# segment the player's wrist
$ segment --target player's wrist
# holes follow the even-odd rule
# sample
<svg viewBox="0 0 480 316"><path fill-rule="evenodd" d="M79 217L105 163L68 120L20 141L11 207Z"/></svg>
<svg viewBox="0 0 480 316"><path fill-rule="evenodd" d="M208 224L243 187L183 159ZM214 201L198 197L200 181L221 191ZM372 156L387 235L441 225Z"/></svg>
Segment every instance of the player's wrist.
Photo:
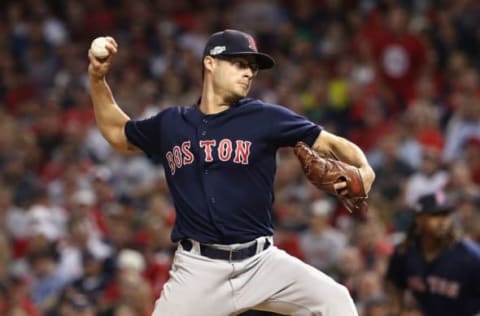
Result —
<svg viewBox="0 0 480 316"><path fill-rule="evenodd" d="M95 71L89 71L89 78L90 84L104 84L106 79L106 76L103 74L96 73Z"/></svg>
<svg viewBox="0 0 480 316"><path fill-rule="evenodd" d="M364 182L365 190L368 193L375 179L375 173L373 169L372 169L370 165L366 165L359 168L359 169L363 182Z"/></svg>

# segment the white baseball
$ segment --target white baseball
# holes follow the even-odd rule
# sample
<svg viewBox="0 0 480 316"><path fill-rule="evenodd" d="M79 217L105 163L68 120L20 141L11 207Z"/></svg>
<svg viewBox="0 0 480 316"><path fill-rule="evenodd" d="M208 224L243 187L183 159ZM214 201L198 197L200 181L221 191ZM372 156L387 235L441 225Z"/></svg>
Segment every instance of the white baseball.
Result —
<svg viewBox="0 0 480 316"><path fill-rule="evenodd" d="M97 37L92 41L90 49L93 55L98 58L102 59L108 57L110 53L106 47L107 42L106 37Z"/></svg>

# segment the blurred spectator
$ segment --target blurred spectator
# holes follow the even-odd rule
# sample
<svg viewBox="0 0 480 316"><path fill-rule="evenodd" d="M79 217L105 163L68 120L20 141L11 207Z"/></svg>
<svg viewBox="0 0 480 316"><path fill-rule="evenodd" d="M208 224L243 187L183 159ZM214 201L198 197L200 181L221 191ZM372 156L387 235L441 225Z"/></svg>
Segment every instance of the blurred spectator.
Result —
<svg viewBox="0 0 480 316"><path fill-rule="evenodd" d="M364 39L371 44L375 56L380 68L381 73L390 89L404 102L412 97L413 93L413 85L417 76L421 73L423 68L427 61L427 53L422 39L416 34L410 31L408 27L411 20L411 14L405 9L399 6L389 8L384 18L384 25L379 25L375 33Z"/></svg>
<svg viewBox="0 0 480 316"><path fill-rule="evenodd" d="M393 127L391 122L382 103L378 100L373 98L368 100L363 113L360 124L358 128L353 128L349 134L348 137L362 148L367 153L375 148L379 143L382 137L391 133Z"/></svg>
<svg viewBox="0 0 480 316"><path fill-rule="evenodd" d="M73 217L83 218L87 222L89 233L93 238L101 238L104 234L106 229L105 216L102 212L98 205L97 201L96 192L92 190L88 189L80 189L73 191L71 197L68 203L70 216Z"/></svg>
<svg viewBox="0 0 480 316"><path fill-rule="evenodd" d="M399 144L398 155L400 160L404 162L411 167L414 171L418 170L422 162L422 146L419 141L416 137L414 128L412 123L411 116L410 112L405 112L401 116L396 123L394 135L398 136Z"/></svg>
<svg viewBox="0 0 480 316"><path fill-rule="evenodd" d="M25 310L20 307L15 306L10 309L7 314L9 316L28 316L28 314Z"/></svg>
<svg viewBox="0 0 480 316"><path fill-rule="evenodd" d="M308 219L306 207L306 203L305 199L295 192L291 192L286 195L283 200L277 203L278 221L278 225L284 228L292 231L299 232L303 231L307 228L308 224Z"/></svg>
<svg viewBox="0 0 480 316"><path fill-rule="evenodd" d="M365 262L363 258L359 249L354 246L348 246L341 255L338 265L338 277L339 281L347 287L351 293L354 298L357 294L356 291L358 282L361 274L365 269Z"/></svg>
<svg viewBox="0 0 480 316"><path fill-rule="evenodd" d="M4 315L7 313L9 303L8 296L8 288L6 284L2 281L2 283L0 283L0 312L3 316Z"/></svg>
<svg viewBox="0 0 480 316"><path fill-rule="evenodd" d="M480 185L480 138L476 137L469 139L465 147L465 151L466 161L470 168L472 176L473 181L478 185Z"/></svg>
<svg viewBox="0 0 480 316"><path fill-rule="evenodd" d="M462 158L463 150L468 143L480 138L480 100L478 99L478 95L470 95L463 93L458 93L451 96L454 102L454 112L448 123L445 133L446 137L446 144L443 155L445 160L449 162L456 158Z"/></svg>
<svg viewBox="0 0 480 316"><path fill-rule="evenodd" d="M436 147L423 147L422 152L422 161L419 169L407 179L405 190L405 205L409 206L413 206L418 199L419 196L437 191L442 189L446 186L449 176L449 174L442 167L441 153Z"/></svg>
<svg viewBox="0 0 480 316"><path fill-rule="evenodd" d="M122 206L118 202L114 202L105 208L105 212L107 212L105 241L115 252L128 247L134 243L133 237L135 236L134 230L133 223L127 220L123 212Z"/></svg>
<svg viewBox="0 0 480 316"><path fill-rule="evenodd" d="M335 271L335 266L340 257L347 245L346 237L340 232L330 225L330 217L334 211L335 205L333 201L326 199L313 201L310 211L310 219L309 228L300 234L300 245L305 261L325 273L330 274Z"/></svg>
<svg viewBox="0 0 480 316"><path fill-rule="evenodd" d="M31 296L34 303L42 312L46 312L53 307L63 288L66 284L66 280L58 274L57 263L58 255L55 250L53 244L49 244L46 248L37 250L31 253L29 257L29 263L31 267L32 275Z"/></svg>
<svg viewBox="0 0 480 316"><path fill-rule="evenodd" d="M368 271L359 276L356 293L357 294L356 299L357 307L359 310L359 314L364 314L369 306L366 305L373 303L371 301L382 297L383 293L383 283L382 276L372 271ZM385 302L382 304L386 305Z"/></svg>
<svg viewBox="0 0 480 316"><path fill-rule="evenodd" d="M283 199L276 203L276 216L275 221L276 229L276 233L274 237L274 242L277 247L298 258L304 259L304 255L300 243L300 233L306 230L308 226L308 217L306 207L305 199L295 191L291 191L292 188L285 188Z"/></svg>
<svg viewBox="0 0 480 316"><path fill-rule="evenodd" d="M46 191L42 189L38 189L36 195L33 205L27 210L28 226L30 236L31 235L43 235L51 241L57 241L65 235L66 231L66 219L67 221L65 210L52 202Z"/></svg>
<svg viewBox="0 0 480 316"><path fill-rule="evenodd" d="M142 254L134 250L128 249L123 249L117 256L117 266L116 277L104 292L103 303L110 307L108 309L114 315L120 311L126 313L126 310L133 310L134 315L148 316L153 310L153 298L150 285L143 276L146 266L145 259Z"/></svg>
<svg viewBox="0 0 480 316"><path fill-rule="evenodd" d="M480 213L478 210L475 212L473 212L471 216L465 224L465 232L466 236L479 245L480 245Z"/></svg>
<svg viewBox="0 0 480 316"><path fill-rule="evenodd" d="M100 239L98 235L93 234L90 228L90 224L87 219L87 218L79 216L73 216L69 219L68 228L69 233L66 237L58 246L59 256L59 273L70 281L77 279L84 276L85 270L84 272L85 259L93 257L94 258L101 261L107 258L111 253L111 249Z"/></svg>
<svg viewBox="0 0 480 316"><path fill-rule="evenodd" d="M400 142L400 136L394 132L393 133L384 135L377 147L377 151L370 154L369 158L373 165L377 176L376 179L376 184L381 197L387 201L392 208L394 205L400 206L403 192L403 186L407 178L411 175L414 170L411 166L401 159L399 154ZM396 179L396 181L392 181L392 179Z"/></svg>
<svg viewBox="0 0 480 316"><path fill-rule="evenodd" d="M388 299L383 295L378 295L380 296L373 296L369 298L364 301L363 312L359 315L364 316L387 316L391 315L389 309Z"/></svg>
<svg viewBox="0 0 480 316"><path fill-rule="evenodd" d="M95 306L86 297L81 294L74 292L65 293L58 304L57 312L52 312L49 316L92 316L97 315Z"/></svg>
<svg viewBox="0 0 480 316"><path fill-rule="evenodd" d="M449 182L445 188L454 199L458 201L464 200L468 200L477 201L480 199L480 185L473 181L473 176L470 172L469 167L465 161L455 161L450 164L450 171L449 169L450 177Z"/></svg>
<svg viewBox="0 0 480 316"><path fill-rule="evenodd" d="M82 254L82 275L71 283L70 286L80 293L84 295L87 300L95 304L111 280L111 276L104 266L104 259L86 250Z"/></svg>

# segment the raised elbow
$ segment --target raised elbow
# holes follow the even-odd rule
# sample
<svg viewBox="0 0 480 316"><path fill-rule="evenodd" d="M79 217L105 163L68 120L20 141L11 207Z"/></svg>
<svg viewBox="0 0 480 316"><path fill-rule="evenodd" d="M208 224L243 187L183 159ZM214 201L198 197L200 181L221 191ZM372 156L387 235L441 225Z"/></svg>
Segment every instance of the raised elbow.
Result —
<svg viewBox="0 0 480 316"><path fill-rule="evenodd" d="M119 128L105 130L105 129L101 130L102 135L105 139L115 151L121 152L123 153L134 152L136 147L135 147L129 143L124 131L123 127L119 127Z"/></svg>

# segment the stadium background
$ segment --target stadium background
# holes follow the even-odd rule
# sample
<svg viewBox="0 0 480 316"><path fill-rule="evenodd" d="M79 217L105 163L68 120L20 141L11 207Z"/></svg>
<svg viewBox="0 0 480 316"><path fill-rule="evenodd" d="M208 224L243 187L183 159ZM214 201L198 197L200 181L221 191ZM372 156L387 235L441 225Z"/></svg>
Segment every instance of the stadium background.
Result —
<svg viewBox="0 0 480 316"><path fill-rule="evenodd" d="M168 106L193 104L199 94L201 79L200 56L208 34L226 28L237 28L255 34L259 48L273 55L279 65L272 71L263 73L257 78L251 96L287 106L363 147L378 175L371 196L369 213L349 215L336 202L307 183L290 149L279 152L276 185L275 221L277 245L334 277L350 289L361 315L387 315L388 301L384 283L385 267L395 244L401 239L412 218L411 205L421 193L442 188L459 202L453 217L458 230L480 243L480 92L478 82L480 38L480 4L475 0L449 1L299 0L293 1L115 0L33 0L29 1L1 1L0 12L0 315L148 315L168 276L168 269L174 248L168 238L175 215L161 169L149 163L144 156L126 156L113 153L96 129L87 84L87 50L92 39L100 35L113 35L121 47L108 79L118 103L132 117L146 117Z"/></svg>

